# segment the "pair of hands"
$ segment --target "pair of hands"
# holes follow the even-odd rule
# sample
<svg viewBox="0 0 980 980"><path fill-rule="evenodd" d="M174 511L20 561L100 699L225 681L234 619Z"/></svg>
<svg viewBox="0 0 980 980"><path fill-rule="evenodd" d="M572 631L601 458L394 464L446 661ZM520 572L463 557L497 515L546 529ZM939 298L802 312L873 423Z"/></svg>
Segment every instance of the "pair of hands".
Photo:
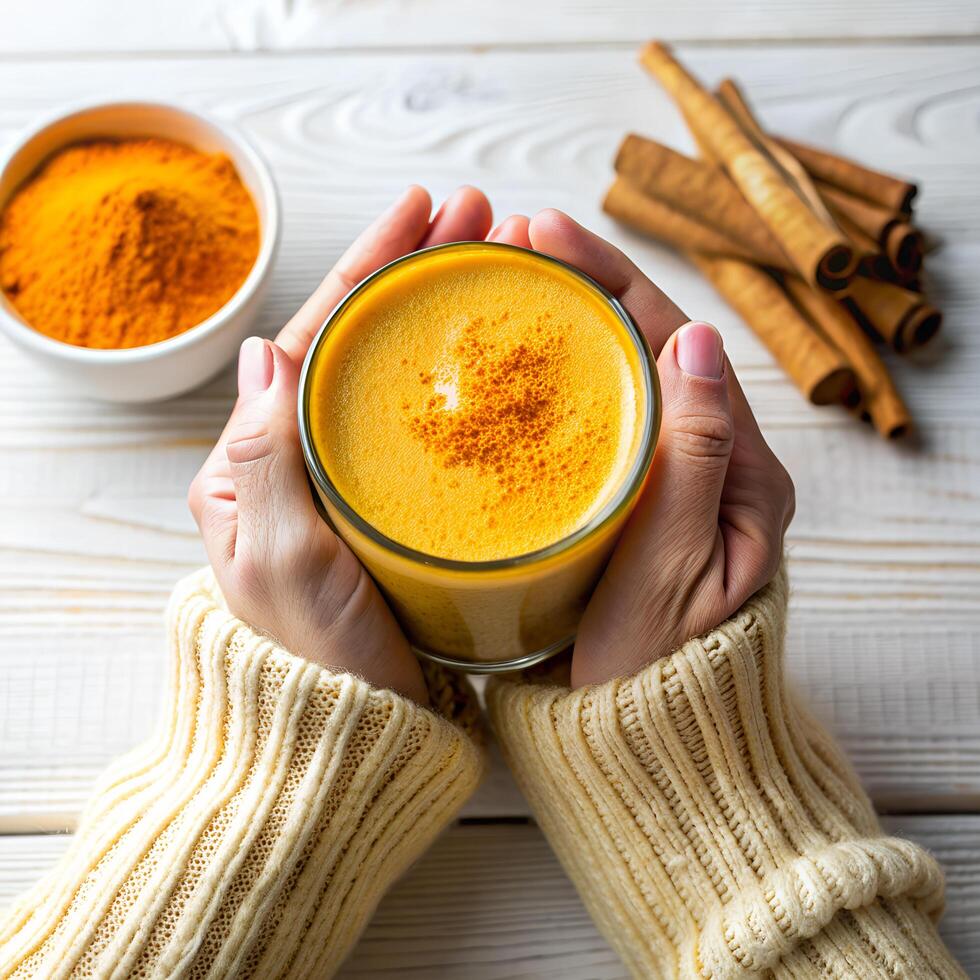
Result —
<svg viewBox="0 0 980 980"><path fill-rule="evenodd" d="M486 238L540 250L576 266L615 295L631 314L656 354L663 396L663 422L651 476L582 620L572 658L572 685L579 686L630 674L723 621L777 572L784 535L795 508L792 481L765 442L724 352L720 335L708 324L692 322L621 252L559 211L544 210L531 219L514 214L492 230L492 211L485 194L469 186L456 191L430 220L431 199L424 189L412 186L356 240L274 342L252 337L243 344L239 364L239 397L224 431L190 488L189 501L229 609L239 618L275 637L289 652L328 667L357 674L375 686L392 689L424 705L428 700L421 670L405 638L365 569L317 513L309 487L299 442L296 411L299 367L323 320L351 288L382 265L417 249L441 243Z"/></svg>

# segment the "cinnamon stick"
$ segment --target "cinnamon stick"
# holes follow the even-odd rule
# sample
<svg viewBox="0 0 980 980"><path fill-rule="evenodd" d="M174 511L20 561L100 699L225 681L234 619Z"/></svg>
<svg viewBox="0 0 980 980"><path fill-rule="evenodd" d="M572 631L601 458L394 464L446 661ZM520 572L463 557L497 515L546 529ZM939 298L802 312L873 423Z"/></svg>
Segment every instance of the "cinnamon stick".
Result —
<svg viewBox="0 0 980 980"><path fill-rule="evenodd" d="M887 342L898 352L903 352L922 346L931 339L941 327L943 314L926 302L921 294L890 283L875 281L862 277L856 277L851 283L844 301L859 322Z"/></svg>
<svg viewBox="0 0 980 980"><path fill-rule="evenodd" d="M855 375L842 353L828 342L798 310L771 274L753 265L734 259L692 255L692 260L718 291L735 309L752 329L802 393L813 404L844 403L856 387Z"/></svg>
<svg viewBox="0 0 980 980"><path fill-rule="evenodd" d="M607 193L602 205L605 212L617 220L680 251L692 249L715 255L725 255L751 261L757 261L757 255L715 228L708 226L658 199L644 194L624 178L617 177Z"/></svg>
<svg viewBox="0 0 980 980"><path fill-rule="evenodd" d="M914 276L921 266L924 249L921 233L907 222L904 215L872 203L824 182L817 182L816 186L832 214L838 221L843 217L850 221L878 243L899 276L903 278Z"/></svg>
<svg viewBox="0 0 980 980"><path fill-rule="evenodd" d="M917 186L913 183L868 168L850 159L781 137L774 137L776 142L795 156L811 176L885 208L907 215L911 213L912 202L917 192Z"/></svg>
<svg viewBox="0 0 980 980"><path fill-rule="evenodd" d="M862 274L878 279L888 280L894 278L893 269L887 257L882 251L879 244L843 214L838 214L838 220L841 228L852 242L859 257L859 267Z"/></svg>
<svg viewBox="0 0 980 980"><path fill-rule="evenodd" d="M818 217L831 227L836 224L819 191L802 165L787 151L769 137L755 116L744 93L733 79L727 78L720 83L716 94L749 137L755 141L774 161L782 171L788 183Z"/></svg>
<svg viewBox="0 0 980 980"><path fill-rule="evenodd" d="M674 210L684 212L700 222L711 226L742 247L742 255L751 255L760 263L783 269L791 268L785 254L764 223L721 169L702 160L695 160L657 142L630 133L623 141L615 159L615 171L644 194L660 199ZM716 251L691 244L686 247L704 251ZM619 215L628 224L637 224Z"/></svg>
<svg viewBox="0 0 980 980"><path fill-rule="evenodd" d="M901 213L875 204L823 181L816 181L815 185L828 206L832 210L845 215L868 235L877 241L884 243L888 230L897 223L905 221Z"/></svg>
<svg viewBox="0 0 980 980"><path fill-rule="evenodd" d="M786 276L783 285L793 302L842 353L854 371L862 397L863 406L876 430L887 439L896 438L908 431L911 425L911 416L884 363L868 338L840 303L825 294L811 288L799 278Z"/></svg>
<svg viewBox="0 0 980 980"><path fill-rule="evenodd" d="M879 206L827 184L816 184L792 154L767 135L754 115L746 98L734 79L724 79L716 90L719 98L740 124L745 132L772 156L796 191L823 220L843 230L862 253L861 268L880 279L909 279L922 265L922 237L905 220L905 215Z"/></svg>
<svg viewBox="0 0 980 980"><path fill-rule="evenodd" d="M912 280L922 268L925 250L923 237L921 232L908 223L903 222L897 224L890 229L884 243L885 254L902 280Z"/></svg>
<svg viewBox="0 0 980 980"><path fill-rule="evenodd" d="M749 202L767 225L801 276L809 282L831 290L842 290L854 274L857 263L851 246L839 231L830 227L816 215L788 184L783 174L770 157L752 142L725 107L685 70L662 44L651 42L644 49L641 60L645 68L659 80L681 108L697 136L720 162Z"/></svg>

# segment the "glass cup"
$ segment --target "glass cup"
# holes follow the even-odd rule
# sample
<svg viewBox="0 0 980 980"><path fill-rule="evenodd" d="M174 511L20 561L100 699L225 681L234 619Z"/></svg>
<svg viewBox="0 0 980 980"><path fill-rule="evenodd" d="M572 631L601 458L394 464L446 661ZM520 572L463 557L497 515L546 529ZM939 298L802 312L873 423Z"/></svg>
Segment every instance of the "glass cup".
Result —
<svg viewBox="0 0 980 980"><path fill-rule="evenodd" d="M447 249L513 249L517 246L482 241L438 246L409 254L383 267L355 287L324 322L305 359L299 389L299 429L306 465L326 518L371 574L419 656L473 673L490 673L528 667L572 645L580 618L647 477L659 430L662 405L654 358L642 333L615 297L577 269L542 253L532 252L538 261L559 265L602 298L620 322L638 357L644 402L639 445L628 474L610 502L581 528L548 546L526 554L490 561L462 561L429 555L403 545L378 531L354 511L329 478L311 437L310 404L313 377L324 338L354 298L401 263L424 261L426 254Z"/></svg>

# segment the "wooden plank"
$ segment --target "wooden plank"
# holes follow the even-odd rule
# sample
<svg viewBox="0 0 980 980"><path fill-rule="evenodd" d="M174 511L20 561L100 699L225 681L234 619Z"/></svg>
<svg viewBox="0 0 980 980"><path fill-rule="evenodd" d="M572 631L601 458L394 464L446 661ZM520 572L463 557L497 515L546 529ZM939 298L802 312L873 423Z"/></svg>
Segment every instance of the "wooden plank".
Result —
<svg viewBox="0 0 980 980"><path fill-rule="evenodd" d="M946 338L925 363L903 362L895 371L923 428L920 446L888 446L841 414L808 406L790 386L755 339L699 278L675 257L619 229L599 214L598 201L616 143L631 128L683 145L683 128L672 109L622 51L519 52L212 58L199 57L60 61L30 59L0 64L0 140L67 100L115 97L124 78L127 96L174 99L209 109L244 126L270 158L284 194L285 234L282 257L261 327L269 335L288 316L351 237L409 179L423 180L440 196L465 179L486 186L502 214L556 203L621 244L693 314L716 321L768 437L796 478L800 508L789 539L794 591L789 647L791 675L843 742L879 805L891 809L980 807L980 524L976 517L980 475L980 338L973 327L980 313L980 196L975 185L980 145L972 136L980 106L980 45L876 46L850 46L691 48L692 64L708 78L737 74L773 126L923 179L923 220L948 243L932 260L937 294L948 311ZM176 402L129 409L69 399L6 341L0 344L0 827L11 831L69 827L95 774L113 757L147 735L156 713L163 670L162 610L173 581L203 562L203 551L183 502L186 486L219 430L232 401L231 374ZM526 807L500 767L467 812L486 816L524 813Z"/></svg>
<svg viewBox="0 0 980 980"><path fill-rule="evenodd" d="M620 980L628 975L587 916L578 897L535 825L454 825L386 897L341 975L345 978L397 976L407 978L451 977L455 980L513 980L520 977L577 980ZM947 911L939 930L970 976L980 974L980 937L975 926L980 917L980 817L918 816L885 819L887 831L909 837L931 850L943 865L947 876ZM29 886L63 851L70 838L64 835L0 837L0 907Z"/></svg>
<svg viewBox="0 0 980 980"><path fill-rule="evenodd" d="M407 3L396 0L296 0L170 0L166 7L134 3L121 6L111 0L91 0L82 6L69 0L8 0L0 52L78 52L271 50L431 47L630 42L650 36L674 40L762 40L858 38L963 37L980 33L980 15L971 0L940 0L931 4L869 0L857 6L842 0L823 0L818 4L801 4L788 0L764 0L748 5L731 0L703 0L685 5L662 0L619 0L611 4L593 4L562 0L540 0L532 5L515 0L462 4L448 0Z"/></svg>

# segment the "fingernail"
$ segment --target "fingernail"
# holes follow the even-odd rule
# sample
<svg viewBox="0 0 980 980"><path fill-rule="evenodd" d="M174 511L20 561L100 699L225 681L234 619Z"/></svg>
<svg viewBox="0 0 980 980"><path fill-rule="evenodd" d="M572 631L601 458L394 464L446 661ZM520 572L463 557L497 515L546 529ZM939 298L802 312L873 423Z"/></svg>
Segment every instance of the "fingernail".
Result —
<svg viewBox="0 0 980 980"><path fill-rule="evenodd" d="M238 387L240 396L246 396L264 391L269 388L273 378L274 368L272 349L267 341L259 337L250 337L245 340L241 346L238 369Z"/></svg>
<svg viewBox="0 0 980 980"><path fill-rule="evenodd" d="M721 379L724 366L724 350L722 337L714 327L707 323L694 321L684 326L678 334L676 345L676 356L678 364L685 373L702 378Z"/></svg>

